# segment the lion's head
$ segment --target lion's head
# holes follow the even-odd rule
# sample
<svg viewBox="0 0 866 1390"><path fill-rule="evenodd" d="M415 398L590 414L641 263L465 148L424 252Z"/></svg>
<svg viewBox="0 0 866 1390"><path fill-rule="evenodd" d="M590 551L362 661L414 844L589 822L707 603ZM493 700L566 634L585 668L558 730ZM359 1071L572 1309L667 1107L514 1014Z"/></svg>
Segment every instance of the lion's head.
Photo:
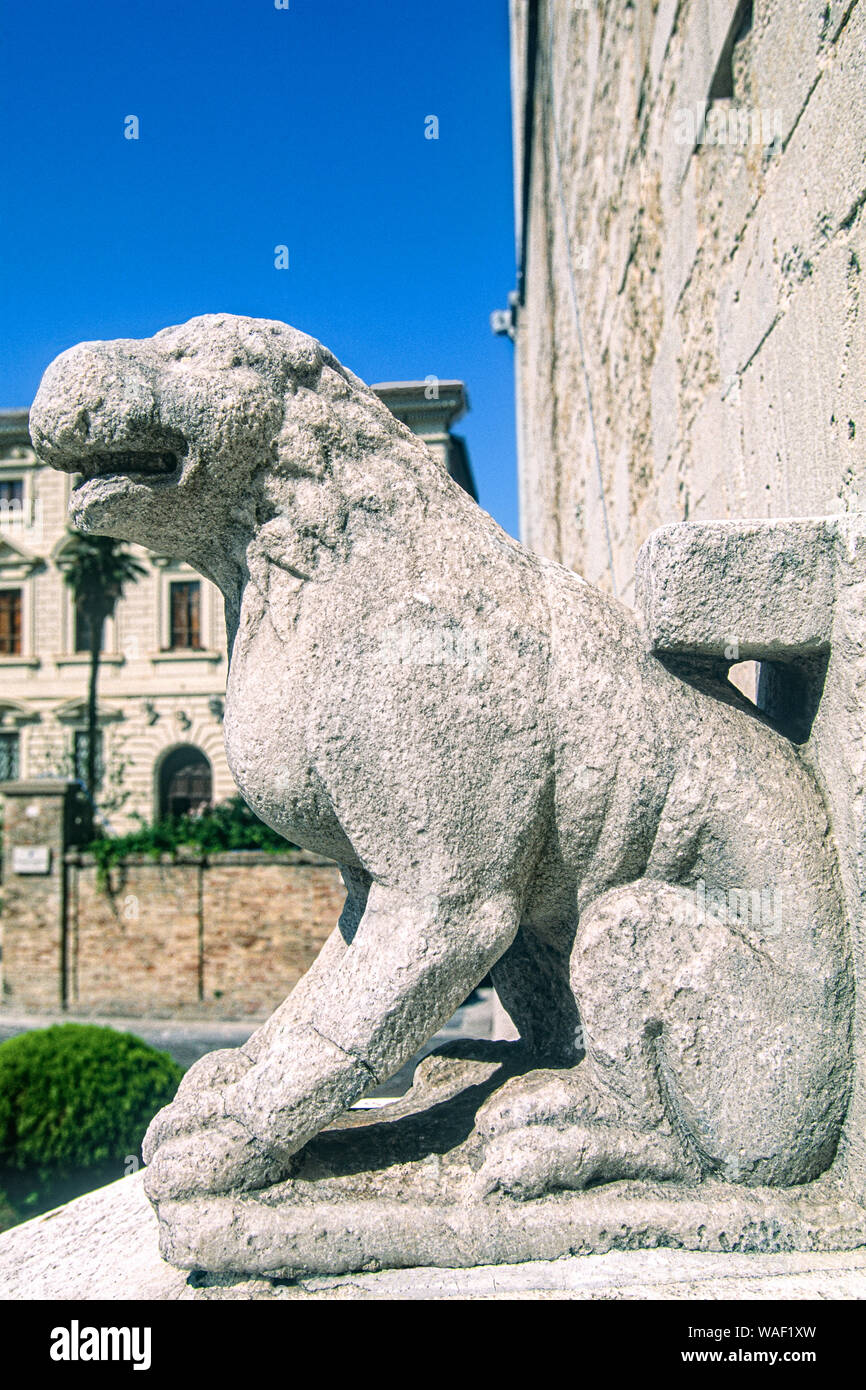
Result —
<svg viewBox="0 0 866 1390"><path fill-rule="evenodd" d="M80 530L115 536L188 561L229 590L250 561L250 549L302 577L326 549L338 548L353 507L382 512L406 500L423 476L440 472L431 454L352 373L316 340L280 322L227 315L204 315L145 339L82 343L59 355L46 371L30 414L31 435L38 455L54 467L80 476L70 501L70 522Z"/></svg>

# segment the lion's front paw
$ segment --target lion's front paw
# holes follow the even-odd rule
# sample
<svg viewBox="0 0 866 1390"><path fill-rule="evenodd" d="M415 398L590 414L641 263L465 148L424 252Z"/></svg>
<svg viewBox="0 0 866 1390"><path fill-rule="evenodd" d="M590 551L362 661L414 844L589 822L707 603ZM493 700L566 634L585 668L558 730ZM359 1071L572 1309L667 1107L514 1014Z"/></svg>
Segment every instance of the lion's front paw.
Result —
<svg viewBox="0 0 866 1390"><path fill-rule="evenodd" d="M236 1120L226 1118L208 1128L171 1138L160 1144L145 1173L145 1191L152 1202L183 1199L197 1193L219 1194L234 1190L256 1189L279 1181L286 1176L287 1161L266 1149Z"/></svg>
<svg viewBox="0 0 866 1390"><path fill-rule="evenodd" d="M239 1049L223 1049L208 1054L195 1063L183 1076L173 1101L157 1113L147 1130L142 1145L142 1153L146 1164L150 1164L159 1148L172 1139L211 1126L227 1116L226 1091L246 1075L252 1065L250 1059Z"/></svg>
<svg viewBox="0 0 866 1390"><path fill-rule="evenodd" d="M177 1200L195 1193L216 1193L260 1187L286 1176L287 1162L255 1137L239 1118L245 1104L243 1084L253 1070L253 1062L239 1049L225 1049L206 1055L185 1074L174 1100L156 1115L147 1132L141 1149L147 1165L144 1188L152 1201Z"/></svg>

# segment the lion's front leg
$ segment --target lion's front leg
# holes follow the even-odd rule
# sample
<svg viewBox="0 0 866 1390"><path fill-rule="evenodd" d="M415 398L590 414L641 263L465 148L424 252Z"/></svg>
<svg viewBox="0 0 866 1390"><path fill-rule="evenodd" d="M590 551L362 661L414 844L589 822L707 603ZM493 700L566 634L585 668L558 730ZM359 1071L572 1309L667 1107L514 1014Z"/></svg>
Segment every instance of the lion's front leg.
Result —
<svg viewBox="0 0 866 1390"><path fill-rule="evenodd" d="M420 895L377 885L371 889L364 914L350 947L334 953L327 972L318 969L315 989L306 991L304 1006L294 1013L283 1005L274 1026L266 1025L254 1059L225 1085L204 1087L189 1105L182 1096L154 1122L145 1151L150 1163L146 1186L153 1201L180 1197L195 1193L259 1187L285 1177L293 1154L365 1093L393 1074L450 1016L511 941L517 926L517 906L507 894L485 900L447 893Z"/></svg>
<svg viewBox="0 0 866 1390"><path fill-rule="evenodd" d="M200 1164L202 1179L209 1163L216 1158L216 1141L221 1123L226 1133L225 1150L230 1154L236 1150L237 1122L229 1123L234 1087L259 1058L267 1054L276 1036L302 1024L320 994L327 991L335 970L353 938L365 910L370 883L369 876L361 869L344 867L340 869L348 893L339 922L312 965L287 998L241 1048L217 1050L200 1059L185 1073L174 1100L153 1118L142 1145L143 1157L150 1166L159 1152L160 1162L147 1177L147 1185L155 1190L164 1178L167 1189L174 1190L174 1180L168 1182L168 1165L184 1170L196 1166L189 1158L190 1145L200 1132L210 1135ZM255 1142L249 1143L252 1166L257 1166ZM215 1173L209 1181L217 1182Z"/></svg>

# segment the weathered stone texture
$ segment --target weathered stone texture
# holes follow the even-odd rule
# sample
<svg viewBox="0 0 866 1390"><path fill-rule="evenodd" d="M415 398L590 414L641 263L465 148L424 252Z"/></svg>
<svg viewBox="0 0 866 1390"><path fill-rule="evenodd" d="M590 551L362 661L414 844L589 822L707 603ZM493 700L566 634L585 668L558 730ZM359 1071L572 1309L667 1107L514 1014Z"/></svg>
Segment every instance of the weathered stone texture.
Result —
<svg viewBox="0 0 866 1390"><path fill-rule="evenodd" d="M866 1294L866 1250L838 1253L725 1254L653 1249L470 1269L431 1267L301 1279L296 1282L237 1274L192 1276L165 1263L158 1253L156 1218L143 1191L142 1175L136 1173L0 1235L0 1298L7 1300L292 1301L551 1299L575 1300L740 1299L862 1299Z"/></svg>
<svg viewBox="0 0 866 1390"><path fill-rule="evenodd" d="M759 0L728 61L725 48L740 7L736 0L605 0L587 5L544 0L539 20L524 296L517 323L522 531L527 544L610 589L611 575L569 279L570 261L581 318L617 590L631 604L636 550L657 525L678 520L821 515L864 505L866 361L861 293L866 185L866 11L860 1ZM523 122L527 0L512 0L516 126ZM688 141L688 119L728 80L733 94L709 103L706 133L727 143ZM554 138L555 116L567 228L567 247ZM523 165L522 136L517 146L518 202ZM552 82L549 62L551 25L554 33ZM749 143L729 142L742 127Z"/></svg>
<svg viewBox="0 0 866 1390"><path fill-rule="evenodd" d="M200 579L200 648L173 647L170 618L170 585L199 578L187 566L140 546L132 551L146 573L128 587L106 624L99 680L99 708L107 782L101 809L109 812L112 834L134 830L139 816L151 821L165 813L160 776L165 758L183 745L204 755L211 766L213 801L219 802L235 793L225 756L221 720L227 670L226 636L221 595L207 579ZM0 511L0 560L4 582L20 584L23 596L22 649L19 655L0 654L0 724L17 735L19 777L64 776L73 766L74 733L85 728L88 655L76 651L74 607L62 568L71 480L37 461L29 438L27 410L0 411L0 472L23 483L25 503L20 513ZM475 495L465 444L450 428L469 408L464 383L440 378L434 395L427 381L383 383L373 389L386 406L418 435L460 484Z"/></svg>
<svg viewBox="0 0 866 1390"><path fill-rule="evenodd" d="M651 627L699 668L686 673L658 658L633 615L572 573L515 543L450 480L442 467L321 344L278 322L210 315L139 341L79 344L48 367L30 419L41 456L81 477L72 512L83 528L167 547L221 580L233 642L225 721L228 761L247 801L288 838L340 862L348 894L339 925L294 991L240 1049L215 1051L194 1065L144 1138L148 1193L160 1211L162 1252L179 1267L291 1275L385 1265L483 1263L666 1243L696 1249L856 1248L866 1239L859 1177L852 1192L845 1122L855 1077L854 978L863 961L853 879L843 887L821 775L835 775L844 746L825 749L810 771L780 724L761 718L726 682L715 629L745 619L758 656L821 660L835 641L833 539L819 528L722 527L650 564ZM420 1063L411 1096L383 1122L345 1112L410 1059L488 971L520 1033L519 1044L465 1044ZM766 634L763 597L792 610ZM845 672L829 667L826 686L848 699ZM858 740L856 719L839 737Z"/></svg>
<svg viewBox="0 0 866 1390"><path fill-rule="evenodd" d="M866 1053L862 1041L866 1027L863 981L866 977L866 814L863 693L862 599L866 561L866 524L862 515L850 514L838 518L692 524L664 527L652 535L640 553L637 570L637 597L651 648L660 657L686 663L697 656L704 671L715 661L727 666L732 656L752 657L761 663L756 697L761 710L787 726L799 745L799 754L821 788L836 841L857 989L853 1022L855 1077L844 1142L836 1165L861 1203L866 1192Z"/></svg>

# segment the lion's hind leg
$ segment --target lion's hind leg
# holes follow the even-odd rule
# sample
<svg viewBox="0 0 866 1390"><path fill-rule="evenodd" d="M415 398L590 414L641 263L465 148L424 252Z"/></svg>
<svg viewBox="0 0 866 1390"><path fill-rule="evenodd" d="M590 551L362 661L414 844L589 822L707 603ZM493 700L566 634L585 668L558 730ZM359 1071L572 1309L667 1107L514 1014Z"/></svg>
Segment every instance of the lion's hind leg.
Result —
<svg viewBox="0 0 866 1390"><path fill-rule="evenodd" d="M838 1083L838 1020L832 983L810 964L808 913L781 923L747 922L723 912L718 916L691 890L649 880L609 891L594 903L578 934L571 960L571 980L586 1029L588 1076L628 1108L640 1128L668 1122L704 1172L751 1185L789 1185L815 1177L832 1158L844 1105Z"/></svg>
<svg viewBox="0 0 866 1390"><path fill-rule="evenodd" d="M689 1159L677 1137L665 1123L654 1129L638 1129L612 1117L614 1113L587 1090L583 1063L569 1073L551 1073L552 1087L533 1087L529 1094L524 1083L530 1078L518 1078L504 1086L478 1114L477 1129L484 1141L484 1160L476 1184L482 1197L501 1190L518 1199L534 1198L559 1189L581 1189L600 1182L635 1178L682 1181L699 1177L699 1170ZM524 1122L507 1126L520 1115Z"/></svg>
<svg viewBox="0 0 866 1390"><path fill-rule="evenodd" d="M643 880L604 893L583 915L571 958L571 982L584 1030L585 1060L572 1069L515 1079L489 1100L477 1119L486 1150L479 1181L483 1192L501 1189L519 1196L625 1178L694 1181L706 1172L734 1182L787 1184L813 1177L832 1150L832 1122L812 1097L820 1081L821 992L777 967L767 951L738 926L707 913L691 891L660 882Z"/></svg>

